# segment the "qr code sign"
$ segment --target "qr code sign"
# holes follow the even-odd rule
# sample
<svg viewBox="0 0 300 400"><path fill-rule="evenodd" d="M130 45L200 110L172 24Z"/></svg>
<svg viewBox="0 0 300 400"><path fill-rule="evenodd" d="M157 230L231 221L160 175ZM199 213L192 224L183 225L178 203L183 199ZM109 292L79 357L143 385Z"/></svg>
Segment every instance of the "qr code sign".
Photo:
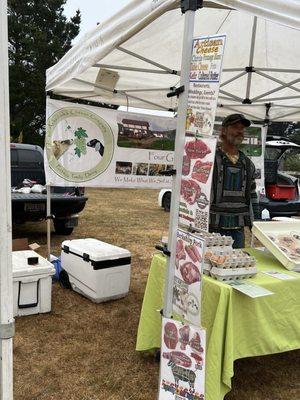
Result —
<svg viewBox="0 0 300 400"><path fill-rule="evenodd" d="M209 213L204 211L200 211L199 209L196 209L195 223L195 227L200 229L208 231L209 225Z"/></svg>

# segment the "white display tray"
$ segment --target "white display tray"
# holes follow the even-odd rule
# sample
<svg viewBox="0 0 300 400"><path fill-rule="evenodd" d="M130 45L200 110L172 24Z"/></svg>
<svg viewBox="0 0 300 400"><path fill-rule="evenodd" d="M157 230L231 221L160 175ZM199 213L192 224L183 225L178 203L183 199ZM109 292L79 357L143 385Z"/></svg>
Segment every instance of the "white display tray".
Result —
<svg viewBox="0 0 300 400"><path fill-rule="evenodd" d="M291 270L300 270L300 255L295 257L291 256L289 249L290 249L290 245L282 243L281 247L273 241L270 237L276 238L280 235L291 238L295 244L293 247L299 249L300 252L300 240L294 240L292 233L294 234L299 233L300 238L300 222L296 221L284 222L279 222L254 222L253 225L252 232L256 237L282 264L286 269ZM293 252L296 253L296 250Z"/></svg>

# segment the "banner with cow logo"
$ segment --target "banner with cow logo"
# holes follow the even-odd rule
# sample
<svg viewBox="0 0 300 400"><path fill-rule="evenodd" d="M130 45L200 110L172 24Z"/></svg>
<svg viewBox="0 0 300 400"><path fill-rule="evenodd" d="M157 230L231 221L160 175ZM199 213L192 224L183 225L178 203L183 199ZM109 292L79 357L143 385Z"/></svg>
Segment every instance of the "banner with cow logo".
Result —
<svg viewBox="0 0 300 400"><path fill-rule="evenodd" d="M169 188L173 178L161 175L162 171L173 168L175 135L176 131L176 119L156 116L123 112L111 109L71 103L47 98L47 122L45 144L45 163L46 181L53 186L80 186L134 188Z"/></svg>
<svg viewBox="0 0 300 400"><path fill-rule="evenodd" d="M202 271L204 253L205 241L194 235L179 229L177 231L176 251L175 262L175 273L173 289L173 311L184 319L198 326L201 326L201 293Z"/></svg>
<svg viewBox="0 0 300 400"><path fill-rule="evenodd" d="M184 151L182 173L180 197L179 218L179 224L194 227L203 230L208 231L209 221L209 213L211 194L211 187L216 147L216 138L212 137L203 137L197 134L191 134L187 131L186 136Z"/></svg>
<svg viewBox="0 0 300 400"><path fill-rule="evenodd" d="M163 318L162 325L161 352L159 400L204 400L205 396L205 352L206 334L205 330L192 325L186 324L167 318Z"/></svg>

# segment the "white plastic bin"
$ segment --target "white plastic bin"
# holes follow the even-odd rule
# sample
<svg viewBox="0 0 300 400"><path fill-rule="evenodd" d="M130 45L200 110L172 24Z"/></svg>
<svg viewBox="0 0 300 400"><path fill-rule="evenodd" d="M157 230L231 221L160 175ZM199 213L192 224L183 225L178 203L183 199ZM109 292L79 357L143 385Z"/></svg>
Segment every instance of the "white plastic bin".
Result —
<svg viewBox="0 0 300 400"><path fill-rule="evenodd" d="M14 316L22 316L34 314L50 312L51 310L51 302L52 280L51 276L55 274L55 269L52 264L35 252L31 250L26 250L22 251L16 251L12 252L13 287L13 298L14 304L13 308ZM33 265L29 264L31 258L37 258L38 263Z"/></svg>
<svg viewBox="0 0 300 400"><path fill-rule="evenodd" d="M131 254L128 250L91 238L85 239L69 240L62 242L61 263L61 267L68 273L70 282L73 290L81 294L96 303L98 303L123 297L128 293L130 283L131 261Z"/></svg>

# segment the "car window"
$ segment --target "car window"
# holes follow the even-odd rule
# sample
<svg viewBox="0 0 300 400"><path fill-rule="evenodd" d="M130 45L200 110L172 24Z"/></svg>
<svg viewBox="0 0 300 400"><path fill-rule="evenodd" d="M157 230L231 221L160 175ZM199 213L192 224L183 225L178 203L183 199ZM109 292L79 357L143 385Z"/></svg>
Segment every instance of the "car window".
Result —
<svg viewBox="0 0 300 400"><path fill-rule="evenodd" d="M265 152L265 159L270 160L277 160L280 156L283 150L275 147L266 147Z"/></svg>
<svg viewBox="0 0 300 400"><path fill-rule="evenodd" d="M285 151L280 160L279 165L279 171L289 173L290 175L294 175L299 176L300 174L300 150L298 149L290 149L286 151Z"/></svg>
<svg viewBox="0 0 300 400"><path fill-rule="evenodd" d="M43 158L41 154L37 151L36 150L22 149L18 149L19 166L21 167L25 167L32 168L41 167L43 162Z"/></svg>

